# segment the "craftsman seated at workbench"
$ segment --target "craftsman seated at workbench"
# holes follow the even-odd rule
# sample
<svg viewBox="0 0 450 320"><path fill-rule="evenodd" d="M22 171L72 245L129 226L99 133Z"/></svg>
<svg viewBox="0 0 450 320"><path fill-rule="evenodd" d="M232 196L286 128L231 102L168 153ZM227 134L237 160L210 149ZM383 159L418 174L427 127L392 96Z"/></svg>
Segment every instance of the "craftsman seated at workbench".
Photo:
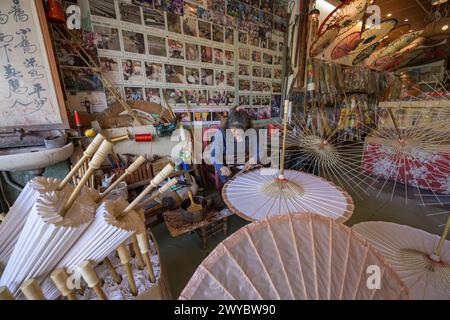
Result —
<svg viewBox="0 0 450 320"><path fill-rule="evenodd" d="M212 141L211 161L220 179L221 183L225 183L235 174L239 172L245 172L254 168L258 160L258 137L257 132L253 128L252 122L248 114L245 110L240 110L236 109L231 111L224 125L215 134Z"/></svg>

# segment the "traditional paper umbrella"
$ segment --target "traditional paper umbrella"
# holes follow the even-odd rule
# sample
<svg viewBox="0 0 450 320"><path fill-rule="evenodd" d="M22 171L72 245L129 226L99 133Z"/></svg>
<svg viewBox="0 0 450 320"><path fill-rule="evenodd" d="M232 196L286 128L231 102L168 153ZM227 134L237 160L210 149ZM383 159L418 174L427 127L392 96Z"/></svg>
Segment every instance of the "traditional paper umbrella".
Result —
<svg viewBox="0 0 450 320"><path fill-rule="evenodd" d="M180 299L198 300L209 299L234 299L253 300L268 299L327 300L386 299L408 299L407 288L379 254L369 246L367 242L347 227L330 219L312 214L280 216L252 223L242 228L216 247L206 259L202 262L181 294ZM379 283L369 281L370 271L373 266L377 266L380 272Z"/></svg>
<svg viewBox="0 0 450 320"><path fill-rule="evenodd" d="M352 64L355 66L361 63L365 60L378 48L379 44L380 43L374 43L374 44L366 48L359 53L353 61Z"/></svg>
<svg viewBox="0 0 450 320"><path fill-rule="evenodd" d="M80 194L83 187L93 172L100 167L112 147L112 143L104 140L89 164L89 168L73 192L69 193L63 190L59 192L52 191L39 196L35 205L29 214L6 267L0 280L0 284L8 287L15 296L19 296L19 286L27 279L34 278L40 283L47 277L61 259L88 227L94 217L96 205L91 196Z"/></svg>
<svg viewBox="0 0 450 320"><path fill-rule="evenodd" d="M334 48L331 54L331 58L332 60L336 60L342 58L346 56L357 47L359 42L360 42L361 37L361 33L359 32L355 32L350 34L340 41L339 42Z"/></svg>
<svg viewBox="0 0 450 320"><path fill-rule="evenodd" d="M323 52L325 50L335 41L339 34L339 29L335 27L332 26L323 33L319 35L319 37L315 40L311 46L310 52L310 56L313 57L317 56Z"/></svg>
<svg viewBox="0 0 450 320"><path fill-rule="evenodd" d="M361 21L365 13L369 0L347 0L333 10L325 19L319 29L319 34L325 33L325 30L332 26L339 29L341 35Z"/></svg>
<svg viewBox="0 0 450 320"><path fill-rule="evenodd" d="M68 268L68 271L77 273L77 267L82 261L89 260L95 264L99 263L135 233L139 234L145 232L144 224L140 216L133 210L139 203L145 195L149 193L152 189L157 188L160 183L170 175L174 168L169 164L156 176L151 181L148 187L129 205L124 199L112 200L107 200L97 209L94 220L78 240L57 263L56 268ZM47 279L42 286L45 294L48 299L55 299L59 295L57 290L50 279ZM168 189L175 183L171 181L163 187Z"/></svg>
<svg viewBox="0 0 450 320"><path fill-rule="evenodd" d="M450 299L450 241L445 240L447 236L450 225L450 214L442 236L440 237L408 226L385 222L365 222L353 226L353 230L367 239L386 259L408 287L412 299Z"/></svg>
<svg viewBox="0 0 450 320"><path fill-rule="evenodd" d="M397 24L397 19L390 19L382 21L378 24L374 25L371 27L365 30L361 33L361 39L358 45L353 52L359 52L366 49L374 44L380 42L384 38L394 29Z"/></svg>
<svg viewBox="0 0 450 320"><path fill-rule="evenodd" d="M351 197L344 191L331 183L313 175L292 170L284 170L287 133L287 116L290 102L285 100L283 144L281 154L280 170L263 168L246 173L237 175L225 184L222 190L222 195L225 202L232 211L247 220L259 220L272 216L300 212L312 212L333 218L342 222L347 220L353 212L354 206Z"/></svg>
<svg viewBox="0 0 450 320"><path fill-rule="evenodd" d="M61 190L68 191L74 190L68 183L77 172L80 167L87 161L87 159L92 157L105 138L101 135L97 135L93 141L84 152L82 157L63 181L57 179L42 177L37 177L32 180L26 185L14 204L10 209L4 221L0 225L0 270L4 268L13 250L27 217L38 197L42 194L51 191Z"/></svg>
<svg viewBox="0 0 450 320"><path fill-rule="evenodd" d="M405 24L398 26L394 29L380 42L379 49L381 49L387 46L394 41L403 35L409 33L409 30L411 30L411 26L408 24Z"/></svg>

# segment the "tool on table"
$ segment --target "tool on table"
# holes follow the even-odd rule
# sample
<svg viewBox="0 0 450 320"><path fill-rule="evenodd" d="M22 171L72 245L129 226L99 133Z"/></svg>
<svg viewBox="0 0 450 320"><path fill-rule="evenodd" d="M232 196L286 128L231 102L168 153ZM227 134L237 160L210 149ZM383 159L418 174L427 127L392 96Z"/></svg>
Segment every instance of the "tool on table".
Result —
<svg viewBox="0 0 450 320"><path fill-rule="evenodd" d="M187 209L188 212L197 212L202 210L203 209L202 205L195 203L193 196L191 191L188 192L188 193L191 203L189 207Z"/></svg>

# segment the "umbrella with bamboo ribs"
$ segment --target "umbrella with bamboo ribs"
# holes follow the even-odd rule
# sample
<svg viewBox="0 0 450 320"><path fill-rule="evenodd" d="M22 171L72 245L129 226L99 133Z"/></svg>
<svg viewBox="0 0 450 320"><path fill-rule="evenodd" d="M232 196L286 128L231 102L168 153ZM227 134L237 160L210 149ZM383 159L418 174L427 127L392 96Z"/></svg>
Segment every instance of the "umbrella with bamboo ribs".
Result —
<svg viewBox="0 0 450 320"><path fill-rule="evenodd" d="M19 296L19 286L27 279L34 278L40 283L47 277L57 264L88 227L94 217L96 205L92 197L81 193L83 187L94 171L99 168L112 147L111 143L104 140L89 164L89 169L73 191L52 191L39 196L27 218L13 251L0 280L0 284L8 287L15 297Z"/></svg>
<svg viewBox="0 0 450 320"><path fill-rule="evenodd" d="M297 214L280 216L255 222L244 227L217 246L200 265L181 294L180 299L198 300L207 299L242 299L246 300L275 299L313 300L408 299L407 288L379 254L361 237L345 226L330 219L312 214ZM374 265L380 267L379 283L372 283L369 270Z"/></svg>
<svg viewBox="0 0 450 320"><path fill-rule="evenodd" d="M360 41L358 45L352 53L360 52L371 46L376 43L380 42L384 38L396 27L397 23L397 19L388 19L383 21L379 24L374 25L371 27L365 30L361 33L361 37Z"/></svg>
<svg viewBox="0 0 450 320"><path fill-rule="evenodd" d="M440 237L412 227L385 222L365 222L353 226L353 230L367 239L386 259L408 287L412 299L450 299L450 241L445 240L447 236L450 225L450 216L449 216L443 235Z"/></svg>
<svg viewBox="0 0 450 320"><path fill-rule="evenodd" d="M334 47L332 52L331 55L331 59L334 60L340 59L350 54L358 45L361 39L361 33L359 32L355 32L350 34L344 38Z"/></svg>
<svg viewBox="0 0 450 320"><path fill-rule="evenodd" d="M171 165L167 165L156 177L152 179L148 187L130 204L122 199L111 201L106 201L97 209L94 220L74 245L68 250L63 258L57 263L56 268L66 268L71 272L77 272L77 266L82 262L87 260L92 261L95 265L99 263L131 237L135 234L145 234L144 221L134 209L146 194L158 187L160 183L170 175L174 169ZM48 299L56 299L60 294L49 277L43 284L43 290ZM160 192L164 192L176 183L176 178L162 186Z"/></svg>
<svg viewBox="0 0 450 320"><path fill-rule="evenodd" d="M345 221L352 215L354 207L351 197L344 191L331 183L310 174L284 169L287 134L283 134L280 169L266 168L258 169L247 173L239 174L225 184L222 190L222 195L225 202L232 211L248 221L259 220L277 215L293 213L313 212L322 215L331 217L341 222ZM286 100L284 114L284 132L287 133L287 116L290 102Z"/></svg>
<svg viewBox="0 0 450 320"><path fill-rule="evenodd" d="M91 158L104 139L102 135L97 135L93 141L84 152L82 157L63 181L57 179L42 177L37 177L32 180L26 185L14 204L10 209L4 221L0 225L0 271L4 268L13 250L27 217L38 197L43 194L50 191L59 191L63 190L67 192L74 189L68 183L88 158ZM89 192L87 188L82 191ZM95 192L92 192L92 196L95 196Z"/></svg>

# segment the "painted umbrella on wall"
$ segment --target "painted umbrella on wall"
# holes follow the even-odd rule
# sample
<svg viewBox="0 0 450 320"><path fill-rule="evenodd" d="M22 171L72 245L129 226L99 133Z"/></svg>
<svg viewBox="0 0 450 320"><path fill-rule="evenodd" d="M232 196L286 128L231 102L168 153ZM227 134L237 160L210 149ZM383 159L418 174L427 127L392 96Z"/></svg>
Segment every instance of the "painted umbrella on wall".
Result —
<svg viewBox="0 0 450 320"><path fill-rule="evenodd" d="M315 300L377 300L408 299L408 290L392 269L378 253L363 239L349 228L330 219L311 214L279 216L252 223L244 227L217 246L209 256L202 262L181 294L180 299L198 300L211 299L243 300L280 299ZM368 268L375 265L379 267L382 275L379 289L368 287Z"/></svg>

